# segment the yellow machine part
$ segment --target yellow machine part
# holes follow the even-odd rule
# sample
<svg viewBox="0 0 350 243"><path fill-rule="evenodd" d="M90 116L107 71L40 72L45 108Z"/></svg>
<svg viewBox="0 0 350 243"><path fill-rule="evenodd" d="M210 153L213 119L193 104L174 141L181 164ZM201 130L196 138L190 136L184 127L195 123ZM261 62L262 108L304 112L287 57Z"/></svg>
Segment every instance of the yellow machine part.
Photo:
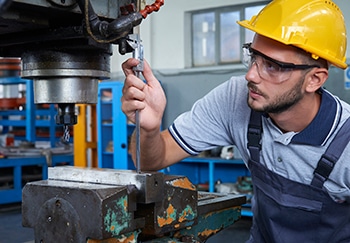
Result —
<svg viewBox="0 0 350 243"><path fill-rule="evenodd" d="M81 167L98 167L97 156L97 134L96 105L88 104L90 105L84 104L77 105L78 109L78 123L74 127L74 165Z"/></svg>

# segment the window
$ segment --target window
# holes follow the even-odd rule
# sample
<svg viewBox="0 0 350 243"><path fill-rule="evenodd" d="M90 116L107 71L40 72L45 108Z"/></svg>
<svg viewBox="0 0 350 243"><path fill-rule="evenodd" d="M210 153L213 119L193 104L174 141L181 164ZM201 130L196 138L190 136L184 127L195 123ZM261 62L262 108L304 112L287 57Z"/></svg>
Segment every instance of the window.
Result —
<svg viewBox="0 0 350 243"><path fill-rule="evenodd" d="M193 57L195 61L196 65L200 66L201 65L214 65L216 61L215 60L215 48L216 44L215 39L215 15L212 11L208 13L202 13L193 15L193 47L192 45L193 53Z"/></svg>
<svg viewBox="0 0 350 243"><path fill-rule="evenodd" d="M243 30L236 22L243 19L249 19L260 11L265 5L266 5L267 4L253 5L246 5L236 6L192 12L191 14L192 34L192 67L221 65L241 62L241 48L242 44L252 40L254 32L247 30Z"/></svg>

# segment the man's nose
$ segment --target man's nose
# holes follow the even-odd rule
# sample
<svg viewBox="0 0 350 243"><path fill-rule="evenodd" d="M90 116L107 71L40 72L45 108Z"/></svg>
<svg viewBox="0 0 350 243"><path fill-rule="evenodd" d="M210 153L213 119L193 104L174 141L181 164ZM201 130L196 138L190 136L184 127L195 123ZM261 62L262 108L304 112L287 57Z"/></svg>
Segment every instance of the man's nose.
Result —
<svg viewBox="0 0 350 243"><path fill-rule="evenodd" d="M255 62L257 61L253 61L248 69L248 70L245 76L247 81L251 81L256 82L254 83L260 82L260 78L258 70L258 64Z"/></svg>

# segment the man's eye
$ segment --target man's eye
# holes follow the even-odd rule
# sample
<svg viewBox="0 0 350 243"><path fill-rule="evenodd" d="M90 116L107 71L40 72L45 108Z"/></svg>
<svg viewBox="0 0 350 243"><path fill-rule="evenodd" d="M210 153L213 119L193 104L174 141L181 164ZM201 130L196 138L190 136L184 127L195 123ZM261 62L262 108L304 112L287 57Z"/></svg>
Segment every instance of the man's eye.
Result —
<svg viewBox="0 0 350 243"><path fill-rule="evenodd" d="M268 71L272 73L279 72L281 68L277 64L267 60L264 60L264 65L267 70Z"/></svg>

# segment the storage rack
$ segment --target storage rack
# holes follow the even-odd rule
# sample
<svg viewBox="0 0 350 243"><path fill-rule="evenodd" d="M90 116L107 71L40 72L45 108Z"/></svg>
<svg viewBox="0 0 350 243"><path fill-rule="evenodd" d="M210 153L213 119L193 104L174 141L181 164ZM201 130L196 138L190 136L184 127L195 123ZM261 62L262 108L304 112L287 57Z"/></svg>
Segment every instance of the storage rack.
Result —
<svg viewBox="0 0 350 243"><path fill-rule="evenodd" d="M55 147L58 140L56 133L56 129L57 127L53 118L56 112L54 105L52 104L46 109L37 109L34 103L33 85L33 81L28 79L22 79L19 77L8 77L4 78L0 78L0 84L2 85L25 84L26 86L25 108L22 110L14 109L4 110L0 110L0 115L2 118L0 121L0 125L3 126L3 133L9 132L9 127L24 127L26 132L25 137L17 136L16 139L21 140L25 140L29 142L35 143L35 141L49 141L51 147ZM49 137L43 137L37 136L36 132L37 128L45 128L45 127L49 129ZM10 118L12 116L21 116L25 118L20 120L15 120ZM36 119L36 117L46 117L46 119Z"/></svg>
<svg viewBox="0 0 350 243"><path fill-rule="evenodd" d="M47 179L48 175L48 166L46 158L43 156L37 156L33 157L14 157L10 158L0 159L0 171L6 173L0 173L0 205L4 204L21 202L22 198L22 189L25 184L30 181L38 180ZM52 166L56 166L64 163L64 165L73 165L73 154L63 154L61 155L56 155L52 156ZM41 173L33 173L33 168Z"/></svg>
<svg viewBox="0 0 350 243"><path fill-rule="evenodd" d="M133 124L129 124L126 117L121 109L121 101L123 82L119 81L104 81L99 83L98 88L97 118L98 136L98 167L103 168L126 169L135 169L131 158L128 152L128 140L135 127Z"/></svg>
<svg viewBox="0 0 350 243"><path fill-rule="evenodd" d="M34 102L33 85L33 81L28 79L22 79L16 76L14 77L6 77L0 78L0 85L26 84L26 93L24 109L20 110L16 109L0 110L0 125L3 126L3 133L10 133L10 127L25 127L25 136L15 136L15 140L25 140L31 143L42 140L49 141L51 147L55 147L57 142L56 127L57 127L53 118L56 111L54 105L50 105L49 109L36 109ZM22 188L26 182L36 180L47 179L47 167L59 165L74 165L73 153L58 154L52 155L49 166L46 156L38 154L34 156L23 153L15 156L0 158L0 204L21 202L22 198ZM35 134L38 127L45 127L49 129L49 137L40 137ZM10 119L14 116L19 116L25 119ZM39 117L44 119L35 119Z"/></svg>

